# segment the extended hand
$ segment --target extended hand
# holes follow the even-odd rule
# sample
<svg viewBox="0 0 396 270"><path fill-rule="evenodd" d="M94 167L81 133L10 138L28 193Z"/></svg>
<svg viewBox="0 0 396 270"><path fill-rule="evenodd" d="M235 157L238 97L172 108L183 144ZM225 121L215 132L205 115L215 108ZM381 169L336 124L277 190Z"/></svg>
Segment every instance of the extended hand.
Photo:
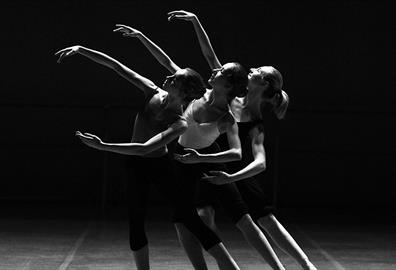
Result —
<svg viewBox="0 0 396 270"><path fill-rule="evenodd" d="M190 148L186 148L184 149L187 153L183 155L175 154L174 155L175 160L179 161L179 162L188 164L199 163L201 155L195 150Z"/></svg>
<svg viewBox="0 0 396 270"><path fill-rule="evenodd" d="M74 46L73 46L62 49L55 53L56 56L60 55L57 61L57 63L60 63L63 59L63 58L71 56L77 53L81 46L78 45Z"/></svg>
<svg viewBox="0 0 396 270"><path fill-rule="evenodd" d="M126 36L133 37L137 37L142 34L139 30L133 28L122 24L116 24L116 27L119 27L115 29L114 28L113 32L119 32L124 33L121 35Z"/></svg>
<svg viewBox="0 0 396 270"><path fill-rule="evenodd" d="M81 133L80 131L76 131L76 133L75 135L80 138L81 141L88 146L99 150L102 150L102 143L101 139L97 136L93 134L87 133Z"/></svg>
<svg viewBox="0 0 396 270"><path fill-rule="evenodd" d="M200 179L203 180L204 180L212 184L219 185L230 183L231 176L225 172L221 171L209 171L209 175L205 174L205 176Z"/></svg>
<svg viewBox="0 0 396 270"><path fill-rule="evenodd" d="M168 17L168 21L171 21L173 19L180 19L188 21L192 21L192 20L196 19L196 15L190 12L188 12L183 10L180 10L176 11L172 11L167 13Z"/></svg>

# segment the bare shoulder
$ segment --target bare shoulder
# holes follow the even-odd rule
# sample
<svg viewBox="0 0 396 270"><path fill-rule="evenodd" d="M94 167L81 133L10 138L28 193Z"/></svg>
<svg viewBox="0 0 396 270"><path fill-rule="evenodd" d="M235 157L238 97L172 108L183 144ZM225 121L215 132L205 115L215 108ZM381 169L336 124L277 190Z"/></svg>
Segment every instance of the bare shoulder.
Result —
<svg viewBox="0 0 396 270"><path fill-rule="evenodd" d="M233 126L236 122L236 121L232 113L231 112L227 112L229 113L224 114L217 122L220 133L226 132L227 130Z"/></svg>
<svg viewBox="0 0 396 270"><path fill-rule="evenodd" d="M159 87L157 87L156 90L159 94L167 94L167 92Z"/></svg>
<svg viewBox="0 0 396 270"><path fill-rule="evenodd" d="M161 102L162 103L167 96L168 94L168 92L167 92L162 89L158 87L157 87L156 91L153 97L157 100Z"/></svg>

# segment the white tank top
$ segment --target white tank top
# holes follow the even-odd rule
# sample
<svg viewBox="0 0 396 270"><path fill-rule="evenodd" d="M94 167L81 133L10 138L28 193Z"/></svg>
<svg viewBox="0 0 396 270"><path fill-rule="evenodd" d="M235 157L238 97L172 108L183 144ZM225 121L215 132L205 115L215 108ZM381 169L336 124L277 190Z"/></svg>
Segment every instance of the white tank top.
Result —
<svg viewBox="0 0 396 270"><path fill-rule="evenodd" d="M187 130L179 137L178 142L181 146L189 148L197 149L201 149L209 146L219 137L220 133L217 122L199 123L194 120L193 115L193 105L196 101L194 99L188 106L183 114L184 118L186 118L188 126Z"/></svg>

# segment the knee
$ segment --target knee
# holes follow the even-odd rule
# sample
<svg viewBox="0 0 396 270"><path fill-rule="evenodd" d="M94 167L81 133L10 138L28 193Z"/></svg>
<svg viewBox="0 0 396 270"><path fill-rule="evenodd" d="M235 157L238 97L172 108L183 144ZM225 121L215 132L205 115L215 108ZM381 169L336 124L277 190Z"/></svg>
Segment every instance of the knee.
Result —
<svg viewBox="0 0 396 270"><path fill-rule="evenodd" d="M255 225L250 215L249 214L245 214L237 221L236 226L242 231L247 229Z"/></svg>
<svg viewBox="0 0 396 270"><path fill-rule="evenodd" d="M215 211L213 207L207 206L209 207L198 208L197 211L199 216L204 223L211 228L213 228L215 225Z"/></svg>

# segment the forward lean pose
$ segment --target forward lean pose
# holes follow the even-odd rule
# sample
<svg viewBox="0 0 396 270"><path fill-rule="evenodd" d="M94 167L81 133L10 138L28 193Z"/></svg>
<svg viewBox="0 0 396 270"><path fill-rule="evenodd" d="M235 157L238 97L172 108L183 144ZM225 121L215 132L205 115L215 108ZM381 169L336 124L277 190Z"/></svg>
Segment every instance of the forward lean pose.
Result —
<svg viewBox="0 0 396 270"><path fill-rule="evenodd" d="M128 195L130 246L134 256L137 269L142 270L149 269L149 261L148 244L144 227L144 223L146 212L146 201L149 189L149 179L159 186L161 191L170 201L174 211L173 220L176 226L185 230L184 226L194 233L204 247L216 260L221 269L239 269L217 236L200 220L190 199L184 196L185 192L181 190L176 179L166 144L187 130L187 122L182 116L182 107L187 105L192 99L200 97L205 91L203 81L199 74L190 69L181 69L172 62L173 75L166 78L162 90L151 81L128 68L119 62L103 53L80 46L72 46L56 52L59 56L58 63L64 58L76 54L80 54L92 60L113 70L121 76L129 81L142 91L145 97L144 103L136 116L131 143L110 143L102 142L100 138L92 134L76 132L76 135L87 145L96 149L128 155L133 155L126 161L131 174L128 183ZM165 182L163 178L164 174L169 177Z"/></svg>
<svg viewBox="0 0 396 270"><path fill-rule="evenodd" d="M271 208L262 189L258 181L253 177L266 169L266 161L264 144L263 114L267 112L273 112L278 119L283 119L287 109L289 99L286 93L282 90L283 80L279 71L269 65L257 68L251 68L248 77L248 92L246 96L242 98L237 98L233 100L231 108L238 122L239 130L239 135L242 140L242 149L244 154L242 160L233 164L236 169L235 173L229 174L223 171L213 171L205 179L213 184L220 185L235 182L244 200L248 206L249 212L256 223L260 225L270 236L278 246L289 254L300 264L302 268L312 270L316 269L305 254L292 237L271 212ZM169 12L170 19L174 18L187 20L193 23L203 53L209 65L212 69L222 67L211 45L208 37L198 19L195 15L189 12L181 11ZM207 211L201 211L201 214L205 214L204 220L208 220L207 224L216 229L214 218L214 212L209 204Z"/></svg>

